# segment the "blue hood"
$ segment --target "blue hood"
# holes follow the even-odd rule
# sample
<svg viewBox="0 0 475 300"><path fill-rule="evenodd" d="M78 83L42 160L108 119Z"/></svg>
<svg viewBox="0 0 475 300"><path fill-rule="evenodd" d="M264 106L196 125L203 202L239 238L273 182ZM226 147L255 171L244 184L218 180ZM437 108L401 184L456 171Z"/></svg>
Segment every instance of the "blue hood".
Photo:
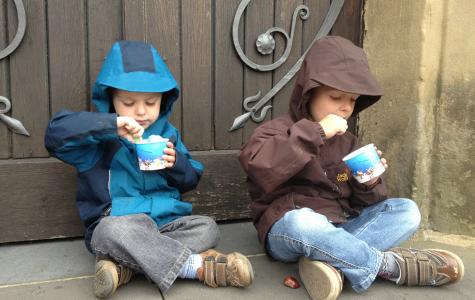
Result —
<svg viewBox="0 0 475 300"><path fill-rule="evenodd" d="M98 112L110 112L110 108L112 104L107 88L111 87L132 92L158 92L163 93L162 102L166 101L165 105L162 104L162 109L158 120L148 128L145 137L155 128L165 124L171 112L173 104L178 97L179 93L178 85L173 76L156 49L153 45L139 41L117 41L112 47L107 56L93 88L93 102Z"/></svg>

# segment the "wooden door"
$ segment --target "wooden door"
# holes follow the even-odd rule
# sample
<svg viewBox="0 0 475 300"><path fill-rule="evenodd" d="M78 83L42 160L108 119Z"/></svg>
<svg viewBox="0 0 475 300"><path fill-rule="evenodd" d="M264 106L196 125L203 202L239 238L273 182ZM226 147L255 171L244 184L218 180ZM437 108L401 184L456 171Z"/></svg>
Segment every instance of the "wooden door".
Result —
<svg viewBox="0 0 475 300"><path fill-rule="evenodd" d="M330 5L330 0L253 0L248 6L239 26L240 42L247 56L259 63L266 64L273 62L272 55L264 57L258 54L254 45L258 35L274 25L289 31L293 12L298 4L308 5L311 15L307 21L297 20L293 48L286 63L277 70L261 73L247 68L238 57L232 43L231 30L234 16L240 0L24 0L27 21L26 32L21 45L9 56L0 61L0 95L11 99L12 109L8 115L21 121L30 133L29 137L12 133L0 121L0 242L6 242L80 236L84 233L75 204L75 169L49 157L43 143L45 126L53 114L61 108L76 110L91 109L91 89L105 56L113 42L119 39L143 40L153 43L159 50L181 87L181 95L170 120L181 132L185 143L196 159L204 163L206 171L196 191L187 194L183 197L194 204L194 213L213 216L218 220L246 219L250 217L249 204L244 175L237 160L237 152L258 124L248 121L242 129L229 132L234 118L242 113L242 100L260 90L265 93L284 75L301 55L315 36ZM362 0L347 0L331 34L345 36L360 45ZM0 49L5 48L14 37L17 27L17 13L12 0L0 1ZM293 84L293 80L272 99L273 109L267 119L286 113ZM273 58L278 58L284 48L283 40L276 36L276 51Z"/></svg>

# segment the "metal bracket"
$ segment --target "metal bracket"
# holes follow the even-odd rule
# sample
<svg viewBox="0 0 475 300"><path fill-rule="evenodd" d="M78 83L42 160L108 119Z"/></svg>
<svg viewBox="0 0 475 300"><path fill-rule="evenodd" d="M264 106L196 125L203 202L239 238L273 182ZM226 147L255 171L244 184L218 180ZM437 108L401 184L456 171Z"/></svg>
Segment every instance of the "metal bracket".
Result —
<svg viewBox="0 0 475 300"><path fill-rule="evenodd" d="M270 28L264 33L259 36L256 42L256 46L259 52L264 55L270 54L274 51L275 45L275 41L272 35L275 32L282 34L286 41L286 48L282 56L275 62L269 65L259 65L250 60L244 53L239 43L238 32L240 19L251 0L243 0L238 7L234 18L232 30L233 44L241 60L249 67L258 71L271 71L281 66L287 59L291 51L295 28L296 19L299 15L302 20L308 19L309 15L309 10L307 6L303 5L298 5L295 9L293 14L290 38L286 31L278 27L274 27Z"/></svg>
<svg viewBox="0 0 475 300"><path fill-rule="evenodd" d="M17 31L11 43L4 49L0 51L0 60L8 56L15 51L20 44L24 36L26 28L26 14L24 6L22 0L13 0L16 7L17 13L18 22ZM11 103L9 99L0 95L0 102L6 107L2 109L0 106L0 121L2 121L6 124L9 129L15 133L27 136L31 136L30 135L21 122L17 120L6 115L5 114L10 111L11 107Z"/></svg>
<svg viewBox="0 0 475 300"><path fill-rule="evenodd" d="M5 106L5 108L0 108L0 121L2 121L6 124L9 129L18 134L21 134L26 136L30 136L30 135L21 122L4 114L8 112L11 108L11 104L9 100L6 97L0 96L0 103L3 103Z"/></svg>
<svg viewBox="0 0 475 300"><path fill-rule="evenodd" d="M20 44L24 36L26 28L26 14L24 6L22 0L14 0L15 6L16 6L18 22L17 31L11 43L4 49L0 51L0 60L6 57L16 50L16 49Z"/></svg>
<svg viewBox="0 0 475 300"><path fill-rule="evenodd" d="M267 112L273 106L269 105L264 105L281 89L290 81L300 68L307 53L314 43L319 39L327 35L333 26L344 4L344 0L333 0L328 11L323 23L312 42L302 55L284 77L265 95L259 100L262 91L258 91L256 95L245 98L243 102L244 110L247 112L235 118L232 126L228 131L233 131L242 127L249 118L258 123L264 120ZM246 57L239 44L238 37L238 31L239 21L250 0L242 0L236 12L233 25L233 40L236 51L243 62L250 68L260 71L269 71L275 69L284 63L288 56L291 49L294 30L297 13L300 12L300 16L303 20L307 19L309 14L308 7L301 5L297 6L294 12L291 30L290 40L287 34L282 29L275 27L269 29L261 37L260 43L265 40L265 46L261 48L267 53L272 46L272 40L267 36L272 32L280 32L286 37L287 43L286 49L281 58L272 64L264 66L255 64Z"/></svg>

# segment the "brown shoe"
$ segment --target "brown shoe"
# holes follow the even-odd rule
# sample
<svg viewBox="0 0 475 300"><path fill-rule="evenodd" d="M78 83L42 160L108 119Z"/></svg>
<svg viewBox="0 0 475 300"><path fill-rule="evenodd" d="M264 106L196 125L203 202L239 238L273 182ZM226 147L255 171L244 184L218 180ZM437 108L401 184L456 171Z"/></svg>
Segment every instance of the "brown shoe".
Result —
<svg viewBox="0 0 475 300"><path fill-rule="evenodd" d="M100 260L96 262L95 268L94 291L94 295L99 298L104 298L108 297L114 293L119 286L124 285L129 282L134 274L133 270L127 267L120 265L118 265L113 262L109 260Z"/></svg>
<svg viewBox="0 0 475 300"><path fill-rule="evenodd" d="M198 277L200 281L207 285L215 288L217 287L224 286L247 287L252 283L254 276L252 266L249 260L242 254L235 252L226 255L212 249L210 249L200 254L203 259L203 267L198 270Z"/></svg>
<svg viewBox="0 0 475 300"><path fill-rule="evenodd" d="M397 285L420 286L437 286L454 283L462 279L464 275L464 266L462 260L455 254L446 250L436 249L419 250L415 249L399 248L394 248L387 251L393 253L400 268L400 275L396 282Z"/></svg>
<svg viewBox="0 0 475 300"><path fill-rule="evenodd" d="M342 273L332 266L324 262L318 261L313 261L305 257L301 257L299 261L299 271L300 277L311 299L316 300L332 300L337 299L341 292L343 287L343 277Z"/></svg>

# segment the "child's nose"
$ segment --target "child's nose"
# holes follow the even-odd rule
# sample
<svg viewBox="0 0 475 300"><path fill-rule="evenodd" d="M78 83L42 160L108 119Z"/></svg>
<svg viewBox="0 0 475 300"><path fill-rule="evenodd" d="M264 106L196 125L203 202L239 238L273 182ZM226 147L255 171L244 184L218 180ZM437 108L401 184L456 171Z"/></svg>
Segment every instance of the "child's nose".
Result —
<svg viewBox="0 0 475 300"><path fill-rule="evenodd" d="M139 115L144 115L146 111L145 105L144 105L140 103L138 103L136 107L136 114Z"/></svg>

